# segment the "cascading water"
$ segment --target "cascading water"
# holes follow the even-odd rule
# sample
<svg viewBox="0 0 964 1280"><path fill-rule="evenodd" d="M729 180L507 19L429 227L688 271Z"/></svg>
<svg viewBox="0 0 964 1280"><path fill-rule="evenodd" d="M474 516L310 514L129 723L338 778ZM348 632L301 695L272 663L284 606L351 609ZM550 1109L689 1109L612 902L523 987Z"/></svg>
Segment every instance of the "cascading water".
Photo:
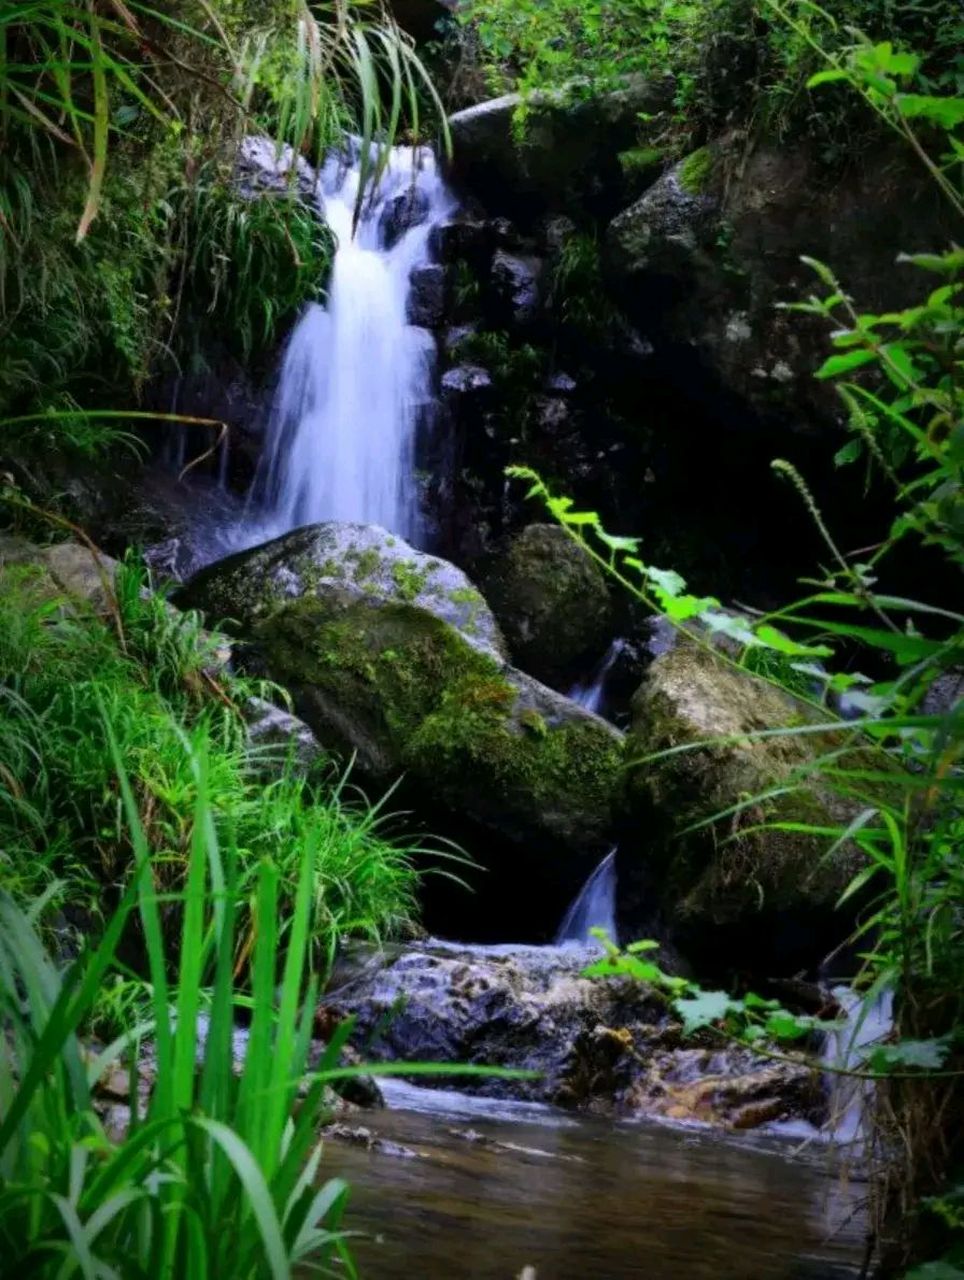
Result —
<svg viewBox="0 0 964 1280"><path fill-rule="evenodd" d="M568 697L584 709L600 715L605 703L606 688L608 677L625 646L625 641L618 639L613 642L587 682L576 684L569 692Z"/></svg>
<svg viewBox="0 0 964 1280"><path fill-rule="evenodd" d="M885 990L869 1005L849 987L833 987L833 994L843 1013L840 1029L829 1034L824 1044L823 1059L828 1067L849 1070L861 1067L870 1048L884 1039L893 1026L893 994ZM834 1073L829 1073L830 1103L829 1131L838 1143L858 1143L863 1138L865 1106L868 1100L868 1081Z"/></svg>
<svg viewBox="0 0 964 1280"><path fill-rule="evenodd" d="M590 932L591 928L602 928L615 942L616 938L615 905L616 891L615 857L617 853L615 847L602 860L592 873L567 911L556 937L556 945L589 943L593 941Z"/></svg>
<svg viewBox="0 0 964 1280"><path fill-rule="evenodd" d="M435 343L429 333L407 322L411 272L429 261L431 230L450 216L455 205L428 148L393 147L375 192L367 192L357 226L352 228L361 179L359 146L350 155L333 155L324 165L316 188L320 209L337 240L327 305L309 305L288 342L246 523L257 525L258 541L318 520L373 522L411 540L419 537L414 475L415 435L420 407L430 400Z"/></svg>

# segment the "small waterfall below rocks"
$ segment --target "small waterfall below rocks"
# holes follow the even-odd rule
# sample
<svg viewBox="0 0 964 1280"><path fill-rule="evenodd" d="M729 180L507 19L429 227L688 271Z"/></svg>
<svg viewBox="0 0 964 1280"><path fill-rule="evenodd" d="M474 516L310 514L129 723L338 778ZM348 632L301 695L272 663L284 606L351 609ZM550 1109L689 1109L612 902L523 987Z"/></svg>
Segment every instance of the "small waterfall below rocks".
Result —
<svg viewBox="0 0 964 1280"><path fill-rule="evenodd" d="M862 997L846 986L833 987L833 994L843 1013L841 1027L827 1036L823 1050L823 1060L829 1068L857 1069L861 1067L871 1047L885 1039L893 1025L893 993L885 989L868 1007ZM836 1142L846 1144L860 1142L864 1137L864 1114L873 1086L869 1081L833 1073L829 1071L830 1106L829 1132Z"/></svg>
<svg viewBox="0 0 964 1280"><path fill-rule="evenodd" d="M593 672L587 682L574 685L567 696L584 709L600 715L605 704L607 680L614 666L625 646L625 642L620 639L615 639Z"/></svg>
<svg viewBox="0 0 964 1280"><path fill-rule="evenodd" d="M366 193L357 226L353 226L361 179L360 150L356 141L349 154L333 154L322 168L316 190L319 207L337 240L327 305L309 304L287 344L249 510L250 522L260 524L259 540L311 522L333 520L379 524L396 534L419 541L414 469L415 436L420 407L431 399L435 346L431 333L409 322L411 273L429 262L431 230L450 215L455 205L429 148L392 147L376 189Z"/></svg>
<svg viewBox="0 0 964 1280"><path fill-rule="evenodd" d="M575 944L584 944L594 941L589 933L592 928L603 928L612 939L616 941L615 904L616 898L615 847L602 860L592 873L567 911L556 937L556 945Z"/></svg>

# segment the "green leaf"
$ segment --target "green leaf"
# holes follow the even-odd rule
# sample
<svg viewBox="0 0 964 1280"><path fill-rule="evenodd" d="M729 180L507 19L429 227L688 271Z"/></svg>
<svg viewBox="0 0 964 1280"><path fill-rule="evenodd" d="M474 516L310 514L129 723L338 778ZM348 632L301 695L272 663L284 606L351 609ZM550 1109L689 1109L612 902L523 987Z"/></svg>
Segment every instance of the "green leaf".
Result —
<svg viewBox="0 0 964 1280"><path fill-rule="evenodd" d="M866 348L860 348L829 357L815 374L816 378L824 380L836 377L874 361L877 357L875 352Z"/></svg>
<svg viewBox="0 0 964 1280"><path fill-rule="evenodd" d="M743 1005L724 991L703 991L691 998L680 998L675 1001L675 1011L682 1018L684 1033L689 1034L701 1028L710 1026L722 1019L731 1009L739 1011Z"/></svg>
<svg viewBox="0 0 964 1280"><path fill-rule="evenodd" d="M778 629L769 624L763 624L757 628L754 634L757 641L772 650L793 657L823 657L832 656L833 650L825 645L805 645L794 640Z"/></svg>
<svg viewBox="0 0 964 1280"><path fill-rule="evenodd" d="M643 571L648 579L666 595L674 598L680 596L686 587L686 582L679 574L672 570L665 570L653 567L646 567Z"/></svg>
<svg viewBox="0 0 964 1280"><path fill-rule="evenodd" d="M859 437L855 437L842 447L834 456L834 464L839 467L847 465L859 459L863 452L863 440Z"/></svg>
<svg viewBox="0 0 964 1280"><path fill-rule="evenodd" d="M806 87L812 89L823 84L837 82L851 79L851 73L842 69L828 69L817 73L808 79Z"/></svg>
<svg viewBox="0 0 964 1280"><path fill-rule="evenodd" d="M890 1045L876 1045L866 1061L871 1070L882 1073L905 1068L918 1068L929 1071L939 1070L946 1061L950 1047L946 1038L922 1040L906 1040Z"/></svg>
<svg viewBox="0 0 964 1280"><path fill-rule="evenodd" d="M964 123L964 97L941 97L910 94L899 94L896 100L898 109L905 118L922 118L949 131L954 129Z"/></svg>

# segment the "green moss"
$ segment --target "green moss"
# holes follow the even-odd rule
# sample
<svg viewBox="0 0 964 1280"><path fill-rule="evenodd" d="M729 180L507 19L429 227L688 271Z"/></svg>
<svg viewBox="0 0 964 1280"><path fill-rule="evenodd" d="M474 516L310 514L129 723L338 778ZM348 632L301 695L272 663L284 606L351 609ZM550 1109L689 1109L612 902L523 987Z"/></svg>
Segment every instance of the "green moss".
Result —
<svg viewBox="0 0 964 1280"><path fill-rule="evenodd" d="M424 589L428 579L435 570L435 565L429 563L420 569L414 561L398 560L392 563L391 570L391 575L400 599L406 602L414 601Z"/></svg>
<svg viewBox="0 0 964 1280"><path fill-rule="evenodd" d="M689 194L696 195L703 193L706 188L713 169L713 153L709 147L704 146L683 159L677 169L677 176L680 187Z"/></svg>
<svg viewBox="0 0 964 1280"><path fill-rule="evenodd" d="M661 165L664 157L663 152L658 148L650 146L641 146L628 149L619 153L617 158L625 178L631 179L636 178Z"/></svg>
<svg viewBox="0 0 964 1280"><path fill-rule="evenodd" d="M354 576L357 583L374 576L378 571L382 562L380 554L375 548L370 547L359 551L352 547L351 557L355 562L355 571Z"/></svg>
<svg viewBox="0 0 964 1280"><path fill-rule="evenodd" d="M373 605L346 592L332 592L325 600L305 599L291 602L256 627L253 640L264 655L273 678L303 693L310 712L312 698L324 709L325 723L351 726L343 750L362 739L389 770L404 768L452 805L464 805L466 797L485 796L487 804L497 804L500 820L531 821L536 813L550 813L562 834L571 825L606 827L621 760L621 740L606 727L581 718L550 723L535 710L518 710L519 690L498 662L471 647L453 627L407 603Z"/></svg>
<svg viewBox="0 0 964 1280"><path fill-rule="evenodd" d="M548 729L544 717L534 709L530 708L523 711L519 717L520 724L527 730L539 737L543 737L547 735Z"/></svg>

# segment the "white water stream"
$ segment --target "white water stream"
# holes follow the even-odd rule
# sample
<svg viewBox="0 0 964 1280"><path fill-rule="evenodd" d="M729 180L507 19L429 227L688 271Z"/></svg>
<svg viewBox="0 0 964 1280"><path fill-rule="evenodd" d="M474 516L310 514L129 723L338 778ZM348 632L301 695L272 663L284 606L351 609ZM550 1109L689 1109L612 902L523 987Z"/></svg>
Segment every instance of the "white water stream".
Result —
<svg viewBox="0 0 964 1280"><path fill-rule="evenodd" d="M430 333L407 323L411 273L429 262L432 228L450 217L455 204L428 148L393 147L375 194L367 193L357 228L353 222L360 181L358 144L352 156L332 155L322 169L317 188L318 204L337 242L326 306L309 304L287 344L249 513L249 524L257 524L257 541L323 519L374 523L407 538L419 540L414 470L415 435L420 407L431 398L435 347ZM396 218L400 204L410 203L411 217Z"/></svg>
<svg viewBox="0 0 964 1280"><path fill-rule="evenodd" d="M615 639L587 681L578 683L571 688L567 696L583 709L601 715L605 700L608 677L625 646L625 640Z"/></svg>
<svg viewBox="0 0 964 1280"><path fill-rule="evenodd" d="M604 929L611 939L616 940L616 881L615 866L616 848L605 856L592 873L567 911L556 937L556 945L594 943L589 930L595 928Z"/></svg>

